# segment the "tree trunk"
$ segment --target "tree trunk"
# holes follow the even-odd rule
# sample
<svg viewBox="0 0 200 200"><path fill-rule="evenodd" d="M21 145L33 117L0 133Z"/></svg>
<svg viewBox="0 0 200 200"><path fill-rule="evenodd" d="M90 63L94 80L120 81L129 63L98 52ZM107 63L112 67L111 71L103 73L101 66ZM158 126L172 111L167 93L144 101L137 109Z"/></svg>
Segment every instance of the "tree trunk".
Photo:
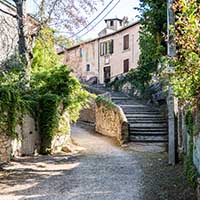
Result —
<svg viewBox="0 0 200 200"><path fill-rule="evenodd" d="M28 20L26 10L26 0L14 0L14 1L16 5L17 16L18 28L18 32L19 40L18 42L19 58L22 65L23 70L22 71L22 75L20 83L22 87L27 88L25 89L29 88L30 84L30 80L31 64L33 55L32 54L32 45L29 45L29 40L30 40L28 32Z"/></svg>

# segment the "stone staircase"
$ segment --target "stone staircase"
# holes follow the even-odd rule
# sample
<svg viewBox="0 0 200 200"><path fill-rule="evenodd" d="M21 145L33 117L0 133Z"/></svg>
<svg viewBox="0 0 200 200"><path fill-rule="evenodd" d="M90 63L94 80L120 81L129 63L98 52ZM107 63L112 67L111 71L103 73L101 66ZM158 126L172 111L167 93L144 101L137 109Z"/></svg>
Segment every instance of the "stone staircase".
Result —
<svg viewBox="0 0 200 200"><path fill-rule="evenodd" d="M168 140L168 133L167 120L161 112L156 108L152 106L139 102L137 99L128 97L123 94L119 93L112 93L112 101L120 106L123 110L128 120L129 124L129 138L131 142L142 143L158 143L167 144Z"/></svg>

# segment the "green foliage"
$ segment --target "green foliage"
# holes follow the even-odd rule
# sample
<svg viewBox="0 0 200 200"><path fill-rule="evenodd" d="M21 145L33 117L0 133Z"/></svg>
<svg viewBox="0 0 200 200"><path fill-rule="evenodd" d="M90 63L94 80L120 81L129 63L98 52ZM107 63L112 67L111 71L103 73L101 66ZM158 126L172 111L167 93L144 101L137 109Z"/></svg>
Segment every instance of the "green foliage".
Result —
<svg viewBox="0 0 200 200"><path fill-rule="evenodd" d="M102 96L97 96L96 99L96 103L98 106L103 105L108 109L112 109L114 107L114 103L110 100L109 100Z"/></svg>
<svg viewBox="0 0 200 200"><path fill-rule="evenodd" d="M14 138L15 137L16 137L15 127L16 127L19 115L18 117L19 112L20 114L21 108L21 101L20 96L18 90L14 90L16 89L8 86L1 86L0 89L0 117L1 125L2 129L4 126L5 130L4 131L10 136Z"/></svg>
<svg viewBox="0 0 200 200"><path fill-rule="evenodd" d="M186 156L184 166L185 164L185 171L184 169L188 182L194 187L196 186L196 182L198 175L197 169L196 168L193 163L193 154L194 146L193 142L194 128L194 122L192 114L192 111L190 107L187 112L185 117L185 121L189 135L189 147L188 154Z"/></svg>
<svg viewBox="0 0 200 200"><path fill-rule="evenodd" d="M39 122L41 141L41 147L40 152L43 154L47 154L51 153L51 143L53 138L56 133L56 129L58 128L59 116L59 112L58 112L60 104L61 103L60 100L59 96L58 96L54 94L46 94L42 96L39 101Z"/></svg>
<svg viewBox="0 0 200 200"><path fill-rule="evenodd" d="M32 66L31 68L32 70L33 75L34 73L46 71L56 66L61 64L61 63L57 54L55 47L54 31L52 29L48 28L44 28L44 29L40 31L39 35L35 43L35 46L33 50L34 58L33 56Z"/></svg>
<svg viewBox="0 0 200 200"><path fill-rule="evenodd" d="M194 103L196 97L198 96L200 92L199 88L200 82L200 45L199 47L200 41L200 36L199 32L200 28L200 3L196 0L176 0L174 4L174 10L176 13L176 23L175 25L176 33L175 37L177 45L177 56L174 62L175 68L175 72L173 77L172 82L176 96L183 101L193 101Z"/></svg>
<svg viewBox="0 0 200 200"><path fill-rule="evenodd" d="M75 122L79 116L79 112L93 96L85 90L82 87L78 80L70 74L71 70L66 66L60 64L60 59L55 50L54 45L54 40L53 31L48 28L41 31L36 43L34 50L34 57L32 67L31 82L29 90L24 91L20 89L19 82L21 75L21 71L19 70L12 72L7 72L0 77L0 121L0 128L5 128L5 129L9 136L17 136L15 132L16 125L20 122L22 115L27 112L31 113L39 123L39 130L41 138L41 153L46 154L51 152L51 144L54 137L58 132L59 119L65 120L62 114L67 112L68 110L70 121ZM67 125L63 124L64 135L68 133L67 129L69 128L68 122Z"/></svg>
<svg viewBox="0 0 200 200"><path fill-rule="evenodd" d="M140 21L141 25L140 36L140 48L141 52L140 55L137 69L131 71L128 75L129 79L132 80L132 84L138 89L139 89L141 93L144 93L146 88L148 87L153 74L157 72L157 68L158 64L163 56L167 54L166 48L166 44L164 35L166 35L166 19L167 21L166 11L167 5L165 0L159 0L161 1L153 0L144 0L146 1L140 0L140 9L141 16Z"/></svg>
<svg viewBox="0 0 200 200"><path fill-rule="evenodd" d="M20 90L20 87L18 86L20 75L17 71L9 71L11 72L4 73L0 75L0 128L6 133L13 138L17 137L17 135L15 131L16 125L20 122L21 118L24 113L30 113L32 109L31 108L33 103L32 99L28 99L24 92L25 91Z"/></svg>
<svg viewBox="0 0 200 200"><path fill-rule="evenodd" d="M167 5L166 0L140 0L140 8L136 8L141 12L140 20L140 24L141 24L139 40L140 50L140 55L138 65L138 67L129 71L124 79L119 80L114 82L113 85L116 89L120 89L122 85L126 82L131 83L133 89L139 92L142 96L146 95L153 74L156 74L157 72L158 63L161 62L162 57L167 55L167 46L165 41L165 37L167 29L166 22L167 24L167 11L166 13Z"/></svg>
<svg viewBox="0 0 200 200"><path fill-rule="evenodd" d="M92 98L92 95L82 88L82 87L79 81L74 77L70 75L71 71L67 66L63 65L53 68L46 73L43 72L34 74L32 80L33 93L37 93L41 95L45 95L47 93L53 94L59 96L63 103L65 108L69 111L70 119L70 120L75 122L78 118L79 116L79 112L83 107L87 106L87 102Z"/></svg>
<svg viewBox="0 0 200 200"><path fill-rule="evenodd" d="M57 44L60 46L67 48L68 48L72 47L75 43L67 37L63 35L59 35L55 37L56 43Z"/></svg>

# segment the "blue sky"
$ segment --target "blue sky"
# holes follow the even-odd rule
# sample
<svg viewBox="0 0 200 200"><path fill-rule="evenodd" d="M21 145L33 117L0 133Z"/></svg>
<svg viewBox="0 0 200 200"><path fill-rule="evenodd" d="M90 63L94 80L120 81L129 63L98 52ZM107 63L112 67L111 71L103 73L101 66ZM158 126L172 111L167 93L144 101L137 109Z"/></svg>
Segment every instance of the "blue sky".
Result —
<svg viewBox="0 0 200 200"><path fill-rule="evenodd" d="M132 8L140 6L139 5L139 0L121 0L117 6L115 8L106 18L116 18L114 17L122 18L125 16L127 16L128 17L130 21L135 21L137 20L136 16L138 15L138 11L137 11ZM90 39L96 37L97 37L98 32L100 32L105 26L104 20L102 20L102 22L98 24L95 28L82 38L80 38L84 40L86 39ZM98 5L98 10L90 16L89 15L88 20L89 22L96 17L111 0L104 0L104 5L102 5L102 3ZM37 7L35 2L39 2L41 0L29 0L28 3L29 3L28 8L29 8L29 12L34 13L34 12ZM101 16L95 21L93 25L101 19L115 4L118 0L115 0ZM89 26L88 29L91 29L92 26ZM83 31L80 35L81 35L85 32Z"/></svg>

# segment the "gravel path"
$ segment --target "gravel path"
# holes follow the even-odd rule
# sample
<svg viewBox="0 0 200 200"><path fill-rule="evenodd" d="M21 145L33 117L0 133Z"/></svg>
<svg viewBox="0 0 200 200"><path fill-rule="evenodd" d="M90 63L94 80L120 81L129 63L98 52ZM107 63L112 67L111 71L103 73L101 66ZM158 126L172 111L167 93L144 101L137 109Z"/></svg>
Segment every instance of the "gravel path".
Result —
<svg viewBox="0 0 200 200"><path fill-rule="evenodd" d="M77 143L85 148L83 152L73 155L68 154L51 156L41 156L34 158L22 158L12 162L4 171L0 172L0 200L90 200L178 200L194 200L194 191L188 187L182 174L182 166L169 167L166 162L166 158L164 154L154 153L147 153L135 152L129 147L125 148L121 148L114 144L111 139L92 133L90 129L79 126L73 127L73 137Z"/></svg>

